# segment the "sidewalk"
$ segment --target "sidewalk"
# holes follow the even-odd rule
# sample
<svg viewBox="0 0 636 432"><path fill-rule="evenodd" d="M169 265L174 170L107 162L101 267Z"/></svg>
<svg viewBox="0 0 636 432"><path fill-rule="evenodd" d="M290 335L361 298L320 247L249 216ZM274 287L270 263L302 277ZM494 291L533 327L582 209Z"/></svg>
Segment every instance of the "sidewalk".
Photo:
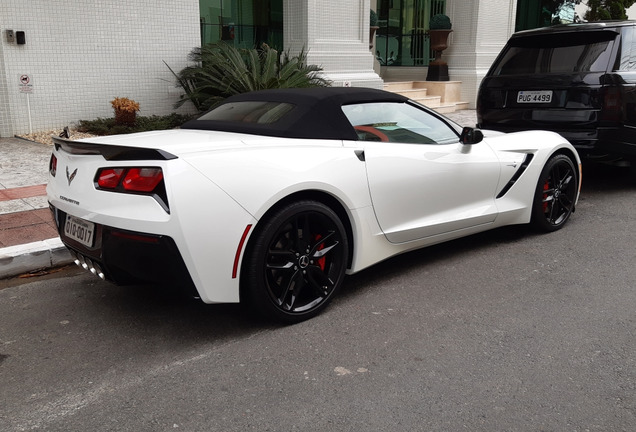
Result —
<svg viewBox="0 0 636 432"><path fill-rule="evenodd" d="M45 189L48 178L48 165L52 149L49 145L29 141L18 138L0 138L0 279L11 277L39 270L71 263L72 258L60 240L47 202ZM464 110L445 115L463 126L474 126L476 122L475 110Z"/></svg>
<svg viewBox="0 0 636 432"><path fill-rule="evenodd" d="M45 190L48 172L48 164L51 153L51 146L16 138L0 138L0 279L51 267L72 263L70 255L59 239L48 205Z"/></svg>

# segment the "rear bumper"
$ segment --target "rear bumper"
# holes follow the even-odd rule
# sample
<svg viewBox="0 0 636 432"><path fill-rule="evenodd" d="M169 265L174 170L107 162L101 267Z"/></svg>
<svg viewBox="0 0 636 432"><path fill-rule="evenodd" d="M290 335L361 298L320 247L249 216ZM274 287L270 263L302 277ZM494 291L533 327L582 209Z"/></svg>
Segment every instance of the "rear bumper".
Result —
<svg viewBox="0 0 636 432"><path fill-rule="evenodd" d="M548 127L545 125L534 125L518 126L520 125L511 126L481 121L477 126L487 130L493 130L507 133L523 131L534 129L546 130L558 133L570 142L577 150L581 157L590 157L609 154L631 158L636 157L636 128L624 126L614 127L582 128L566 128Z"/></svg>
<svg viewBox="0 0 636 432"><path fill-rule="evenodd" d="M66 213L50 205L61 240L83 267L116 284L125 285L136 283L149 283L173 286L194 296L198 295L194 284L176 244L173 239L168 236L149 234L118 229L104 225L96 224L95 229L95 239L92 247L88 247L67 236L64 231L64 225L66 221Z"/></svg>

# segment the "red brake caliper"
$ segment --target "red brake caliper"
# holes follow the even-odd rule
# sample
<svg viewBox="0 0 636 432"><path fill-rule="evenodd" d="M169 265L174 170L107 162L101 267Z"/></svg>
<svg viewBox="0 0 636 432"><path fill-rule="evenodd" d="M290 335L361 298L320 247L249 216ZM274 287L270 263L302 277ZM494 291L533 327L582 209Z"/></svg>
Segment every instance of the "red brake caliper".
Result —
<svg viewBox="0 0 636 432"><path fill-rule="evenodd" d="M325 269L326 258L324 255L323 257L317 260L317 264L323 272ZM317 242L322 236L319 234L318 233L315 237L315 241ZM325 247L323 242L323 244L320 245L317 250L321 250Z"/></svg>
<svg viewBox="0 0 636 432"><path fill-rule="evenodd" d="M543 209L544 213L547 212L548 208L548 202L546 201L547 195L547 193L544 193L543 196L543 201L544 199L543 205ZM549 181L546 180L545 184L544 185L543 190L546 191L549 189Z"/></svg>

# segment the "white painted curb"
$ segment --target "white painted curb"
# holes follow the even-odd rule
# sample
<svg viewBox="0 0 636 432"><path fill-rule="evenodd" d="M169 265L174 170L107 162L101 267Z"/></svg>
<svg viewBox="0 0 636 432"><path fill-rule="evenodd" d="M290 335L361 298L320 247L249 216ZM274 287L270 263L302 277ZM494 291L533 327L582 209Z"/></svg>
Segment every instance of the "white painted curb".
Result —
<svg viewBox="0 0 636 432"><path fill-rule="evenodd" d="M4 248L0 248L0 279L16 276L21 274L71 263L73 260L68 250L63 244L59 237L50 239L21 245L12 246Z"/></svg>

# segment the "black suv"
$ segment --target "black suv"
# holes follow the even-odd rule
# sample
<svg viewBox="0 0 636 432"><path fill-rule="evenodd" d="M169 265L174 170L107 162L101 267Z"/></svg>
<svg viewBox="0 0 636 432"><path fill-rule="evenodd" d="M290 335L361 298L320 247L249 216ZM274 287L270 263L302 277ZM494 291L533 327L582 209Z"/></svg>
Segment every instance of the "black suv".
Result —
<svg viewBox="0 0 636 432"><path fill-rule="evenodd" d="M507 132L531 129L551 130L560 134L571 142L583 157L621 156L636 162L636 21L614 21L593 23L561 25L515 33L499 55L480 85L477 102L478 127Z"/></svg>

